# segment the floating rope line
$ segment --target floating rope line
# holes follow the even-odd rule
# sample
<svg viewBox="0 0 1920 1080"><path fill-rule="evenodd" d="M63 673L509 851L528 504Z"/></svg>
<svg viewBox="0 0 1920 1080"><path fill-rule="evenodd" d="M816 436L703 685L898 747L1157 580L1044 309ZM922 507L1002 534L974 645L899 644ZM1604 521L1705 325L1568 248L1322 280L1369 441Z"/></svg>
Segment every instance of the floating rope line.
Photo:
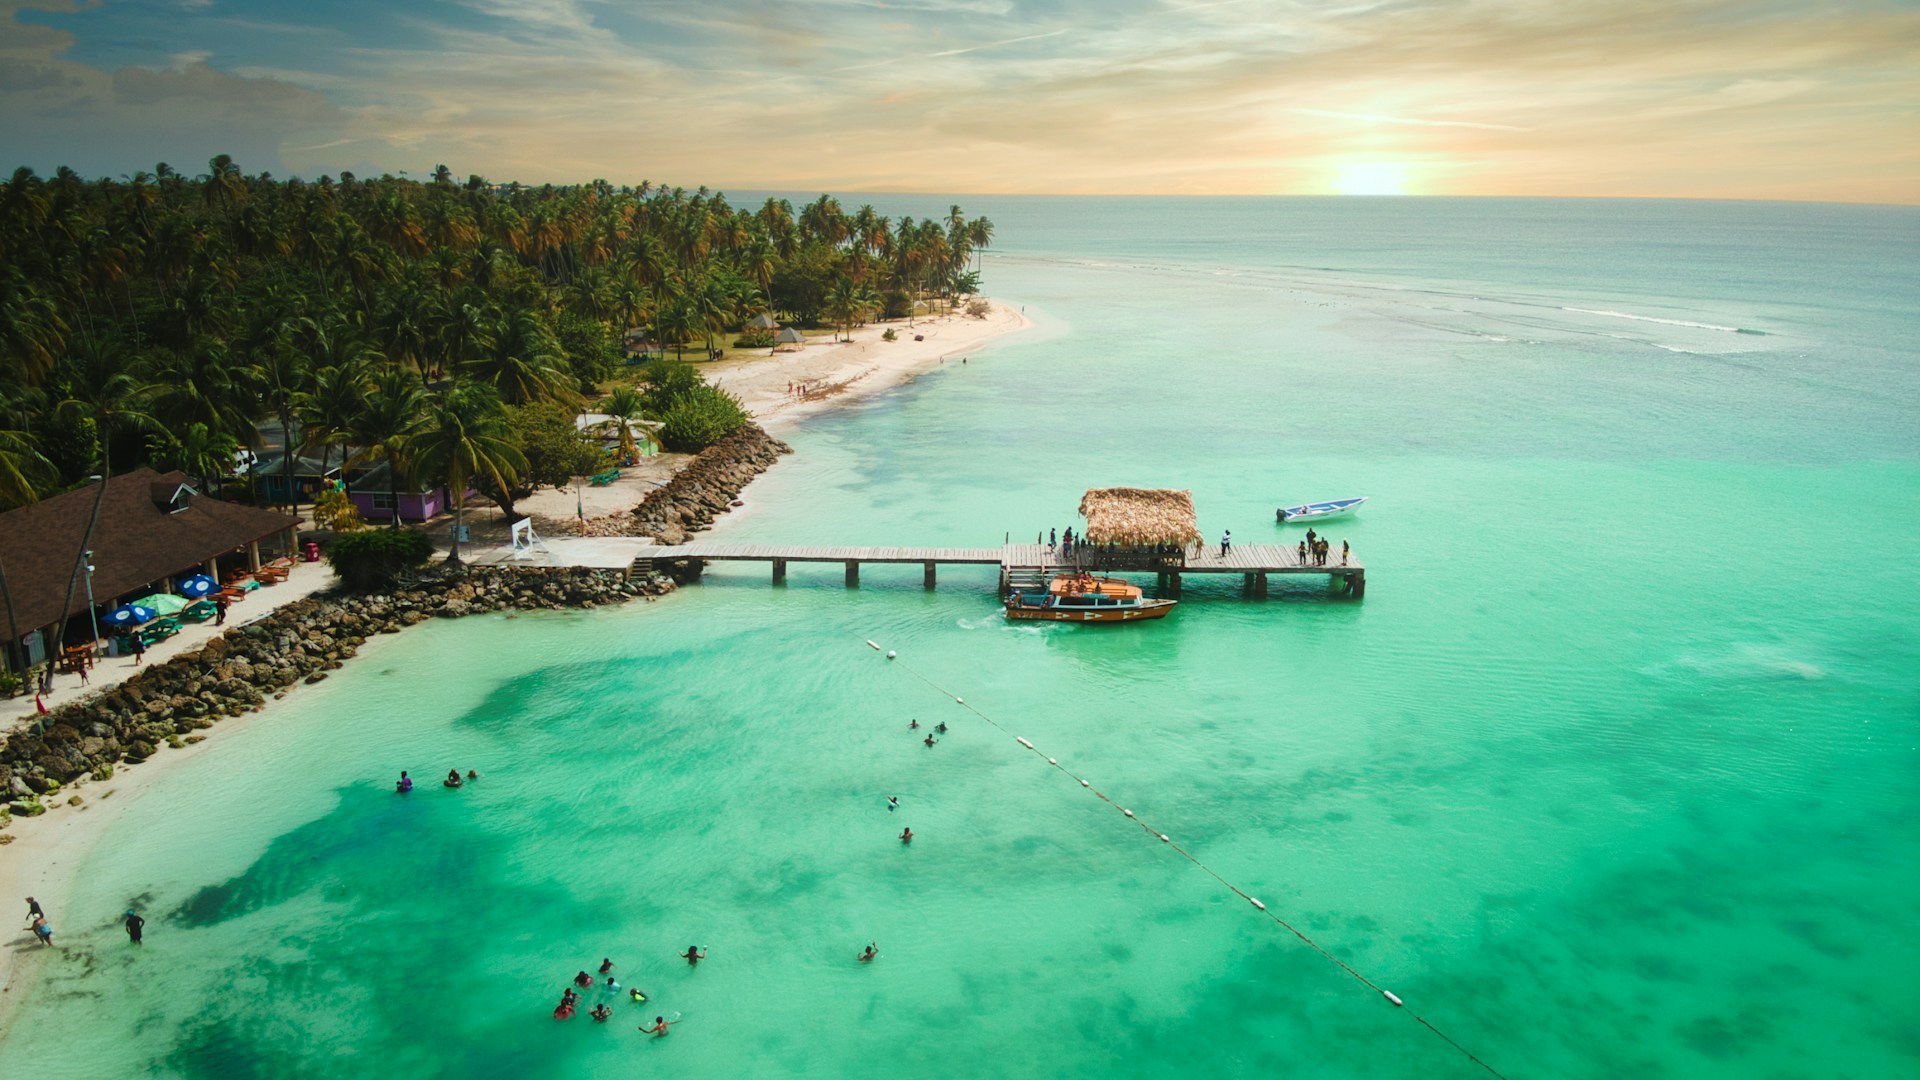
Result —
<svg viewBox="0 0 1920 1080"><path fill-rule="evenodd" d="M992 727L1011 738L1027 751L1075 781L1082 788L1120 812L1129 820L1248 903L1269 919L1363 985L1376 992L1395 1007L1404 1009L1404 1002L1399 996L1375 983L1251 895L1202 861L1189 850L1140 818L1053 757L1040 750L1029 739L1014 734L1003 725L908 664L899 662L896 651L886 650L870 639L865 642L939 694L949 698ZM1504 1075L1417 1013L1407 1010L1414 1020L1468 1059L1496 1077L1506 1080Z"/></svg>

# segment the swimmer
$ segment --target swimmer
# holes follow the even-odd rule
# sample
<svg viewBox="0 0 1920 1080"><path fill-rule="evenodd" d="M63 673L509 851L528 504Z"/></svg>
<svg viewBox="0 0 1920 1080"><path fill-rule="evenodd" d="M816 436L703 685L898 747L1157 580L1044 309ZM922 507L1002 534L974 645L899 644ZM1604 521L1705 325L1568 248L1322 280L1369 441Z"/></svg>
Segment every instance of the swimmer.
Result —
<svg viewBox="0 0 1920 1080"><path fill-rule="evenodd" d="M396 783L396 791L400 793L406 793L411 791L413 787L413 782L407 771L403 770L398 781Z"/></svg>
<svg viewBox="0 0 1920 1080"><path fill-rule="evenodd" d="M947 732L947 726L943 722L939 722L934 729L935 733L944 734Z"/></svg>
<svg viewBox="0 0 1920 1080"><path fill-rule="evenodd" d="M474 780L478 778L477 771L469 769L466 775L467 780Z"/></svg>
<svg viewBox="0 0 1920 1080"><path fill-rule="evenodd" d="M457 788L463 785L463 781L458 769L451 769L443 785L450 788Z"/></svg>
<svg viewBox="0 0 1920 1080"><path fill-rule="evenodd" d="M142 944L145 919L130 909L125 912L124 919L125 929L130 939L132 944L138 945Z"/></svg>
<svg viewBox="0 0 1920 1080"><path fill-rule="evenodd" d="M607 1021L612 1015L612 1010L604 1003L600 1003L590 1010L590 1015L596 1022L603 1023Z"/></svg>
<svg viewBox="0 0 1920 1080"><path fill-rule="evenodd" d="M887 807L890 813L898 809L899 801L897 796L888 796L887 801Z"/></svg>
<svg viewBox="0 0 1920 1080"><path fill-rule="evenodd" d="M928 747L932 747L936 744L936 740L933 735L930 734L924 738L924 744Z"/></svg>
<svg viewBox="0 0 1920 1080"><path fill-rule="evenodd" d="M655 1023L652 1027L643 1027L639 1029L642 1033L652 1034L657 1038L667 1035L670 1024L678 1021L669 1022L662 1016L657 1016Z"/></svg>
<svg viewBox="0 0 1920 1080"><path fill-rule="evenodd" d="M579 996L570 986L563 991L562 1005L567 1006L571 1006L579 1000Z"/></svg>
<svg viewBox="0 0 1920 1080"><path fill-rule="evenodd" d="M614 965L610 958L603 958L603 961L599 968L599 974L604 975L610 974Z"/></svg>
<svg viewBox="0 0 1920 1080"><path fill-rule="evenodd" d="M592 986L594 981L592 977L583 970L577 973L573 980L574 985L584 989Z"/></svg>
<svg viewBox="0 0 1920 1080"><path fill-rule="evenodd" d="M696 966L698 962L706 957L707 953L696 946L690 945L683 956L688 962L690 966Z"/></svg>
<svg viewBox="0 0 1920 1080"><path fill-rule="evenodd" d="M903 844L911 843L913 836L910 827L904 829L899 838Z"/></svg>
<svg viewBox="0 0 1920 1080"><path fill-rule="evenodd" d="M646 995L639 987L634 987L629 990L630 999L636 1003L644 1003L647 999Z"/></svg>
<svg viewBox="0 0 1920 1080"><path fill-rule="evenodd" d="M918 723L917 719L911 719L909 726L910 730L917 730L920 726Z"/></svg>
<svg viewBox="0 0 1920 1080"><path fill-rule="evenodd" d="M602 987L603 991L609 994L616 993L620 987L615 979L612 975L608 975Z"/></svg>
<svg viewBox="0 0 1920 1080"><path fill-rule="evenodd" d="M877 944L871 941L862 953L857 958L860 962L865 963L871 962L877 955Z"/></svg>

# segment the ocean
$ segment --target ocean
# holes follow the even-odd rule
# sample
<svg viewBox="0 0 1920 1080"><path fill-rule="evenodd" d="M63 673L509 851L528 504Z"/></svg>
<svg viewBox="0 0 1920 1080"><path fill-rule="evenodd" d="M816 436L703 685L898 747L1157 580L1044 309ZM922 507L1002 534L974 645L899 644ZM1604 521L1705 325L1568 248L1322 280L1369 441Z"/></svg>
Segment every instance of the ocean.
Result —
<svg viewBox="0 0 1920 1080"><path fill-rule="evenodd" d="M1504 1077L1879 1078L1920 1073L1920 851L1912 823L1920 809L1920 209L1799 204L1547 200L886 197L882 213L984 212L997 228L982 264L989 293L1024 307L1035 328L790 434L797 453L754 483L716 540L983 547L1068 525L1089 486L1189 488L1210 541L1297 542L1276 506L1357 494L1372 501L1329 532L1368 564L1368 596L1354 603L1305 578L1248 602L1229 581L1192 580L1171 619L1123 627L1007 625L988 572L869 568L851 591L836 568L795 566L779 588L755 565L711 567L703 584L626 609L433 622L389 639L163 779L85 860L53 960L0 1050L0 1075L205 1077L419 1075L1476 1077ZM614 1022L550 1019L563 985L606 957L649 1001L613 1000ZM1095 788L1194 855L1210 875L1091 794ZM131 903L147 914L147 945L133 950L117 921ZM454 766L483 774L460 792L432 782ZM1091 782L1087 789L1024 749L1016 734ZM633 1030L668 1013L682 1019L663 1040ZM401 768L426 781L407 797L391 791Z"/></svg>

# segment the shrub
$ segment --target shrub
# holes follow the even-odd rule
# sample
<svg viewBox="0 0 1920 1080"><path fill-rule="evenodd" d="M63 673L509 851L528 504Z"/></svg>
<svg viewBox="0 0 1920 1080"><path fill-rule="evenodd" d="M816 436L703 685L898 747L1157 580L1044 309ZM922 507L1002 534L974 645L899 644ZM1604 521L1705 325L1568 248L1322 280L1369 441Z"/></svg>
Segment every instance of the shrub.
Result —
<svg viewBox="0 0 1920 1080"><path fill-rule="evenodd" d="M348 588L368 592L388 585L403 571L423 566L433 554L433 544L425 534L411 530L372 529L336 536L330 544L327 553L328 562Z"/></svg>
<svg viewBox="0 0 1920 1080"><path fill-rule="evenodd" d="M733 343L733 348L772 348L776 343L775 335L772 331L758 330L750 330L742 333Z"/></svg>
<svg viewBox="0 0 1920 1080"><path fill-rule="evenodd" d="M365 523L347 493L334 488L327 488L319 493L313 505L314 522L320 528L342 533L357 531L365 527Z"/></svg>
<svg viewBox="0 0 1920 1080"><path fill-rule="evenodd" d="M679 452L698 452L738 430L747 422L747 414L738 399L726 391L703 383L686 389L674 397L662 416L661 438L667 449Z"/></svg>

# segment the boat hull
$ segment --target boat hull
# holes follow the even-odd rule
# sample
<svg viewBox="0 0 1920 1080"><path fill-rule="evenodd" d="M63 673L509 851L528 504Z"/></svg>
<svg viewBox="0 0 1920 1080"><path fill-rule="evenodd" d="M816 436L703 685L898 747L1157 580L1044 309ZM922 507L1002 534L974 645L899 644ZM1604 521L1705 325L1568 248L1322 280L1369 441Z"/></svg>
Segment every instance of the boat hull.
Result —
<svg viewBox="0 0 1920 1080"><path fill-rule="evenodd" d="M1079 609L1007 605L1006 615L1009 620L1024 621L1056 621L1090 623L1112 623L1133 622L1163 618L1171 613L1177 602L1170 600L1146 600L1138 607Z"/></svg>
<svg viewBox="0 0 1920 1080"><path fill-rule="evenodd" d="M1320 521L1350 516L1358 511L1367 498L1344 500L1282 508L1276 511L1277 522L1283 523Z"/></svg>

